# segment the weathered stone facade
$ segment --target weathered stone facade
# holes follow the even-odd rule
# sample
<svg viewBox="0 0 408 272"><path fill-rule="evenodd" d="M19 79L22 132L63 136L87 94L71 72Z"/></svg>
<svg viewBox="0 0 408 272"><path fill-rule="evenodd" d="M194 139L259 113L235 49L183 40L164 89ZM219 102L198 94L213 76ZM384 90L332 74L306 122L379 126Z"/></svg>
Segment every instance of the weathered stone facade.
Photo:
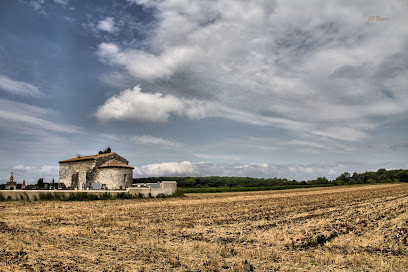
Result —
<svg viewBox="0 0 408 272"><path fill-rule="evenodd" d="M133 167L129 166L126 159L113 152L111 153L73 158L68 160L60 161L59 178L59 183L64 183L67 188L72 189L84 190L92 188L92 183L100 183L105 184L107 189L124 189L131 186L133 178Z"/></svg>
<svg viewBox="0 0 408 272"><path fill-rule="evenodd" d="M107 189L113 188L120 189L124 189L132 186L133 176L133 169L129 168L117 168L103 167L105 168L100 168L98 172L97 171L96 179L99 183L106 184Z"/></svg>

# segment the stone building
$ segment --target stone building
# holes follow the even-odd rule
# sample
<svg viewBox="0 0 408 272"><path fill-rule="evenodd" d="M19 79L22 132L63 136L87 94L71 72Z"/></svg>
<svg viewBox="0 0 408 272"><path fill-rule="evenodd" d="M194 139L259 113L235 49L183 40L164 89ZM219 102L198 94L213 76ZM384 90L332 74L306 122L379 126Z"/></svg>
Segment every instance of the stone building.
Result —
<svg viewBox="0 0 408 272"><path fill-rule="evenodd" d="M10 180L5 184L5 190L16 190L17 188L17 183L14 181L13 172L11 172Z"/></svg>
<svg viewBox="0 0 408 272"><path fill-rule="evenodd" d="M133 178L133 170L134 168L128 165L128 161L124 158L113 152L110 153L72 158L67 160L60 161L59 176L59 182L64 184L69 189L76 189L83 190L95 188L95 185L103 185L102 188L111 189L124 189L132 186Z"/></svg>

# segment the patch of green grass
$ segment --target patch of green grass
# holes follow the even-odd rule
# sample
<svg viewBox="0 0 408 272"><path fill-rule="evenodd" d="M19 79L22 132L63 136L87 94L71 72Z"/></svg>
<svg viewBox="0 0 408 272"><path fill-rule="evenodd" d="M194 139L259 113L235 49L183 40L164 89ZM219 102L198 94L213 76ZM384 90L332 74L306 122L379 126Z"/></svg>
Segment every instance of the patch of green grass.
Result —
<svg viewBox="0 0 408 272"><path fill-rule="evenodd" d="M177 188L176 192L170 197L183 197L185 196L184 193L185 192L183 188Z"/></svg>

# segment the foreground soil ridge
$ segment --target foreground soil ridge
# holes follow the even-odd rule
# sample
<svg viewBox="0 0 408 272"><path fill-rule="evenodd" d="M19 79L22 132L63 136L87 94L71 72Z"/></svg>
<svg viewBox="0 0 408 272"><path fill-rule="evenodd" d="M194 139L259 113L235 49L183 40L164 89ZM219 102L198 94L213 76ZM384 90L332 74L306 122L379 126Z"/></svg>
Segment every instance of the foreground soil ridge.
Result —
<svg viewBox="0 0 408 272"><path fill-rule="evenodd" d="M408 183L395 184L302 189L278 191L221 193L209 194L188 194L183 198L114 200L107 201L77 202L68 201L1 202L0 225L0 271L408 271Z"/></svg>

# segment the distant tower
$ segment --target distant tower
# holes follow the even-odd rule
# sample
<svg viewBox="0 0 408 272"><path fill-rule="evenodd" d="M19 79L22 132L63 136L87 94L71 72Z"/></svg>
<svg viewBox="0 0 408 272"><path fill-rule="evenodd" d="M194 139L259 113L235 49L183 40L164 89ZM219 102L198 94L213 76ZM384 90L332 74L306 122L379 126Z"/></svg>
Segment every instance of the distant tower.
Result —
<svg viewBox="0 0 408 272"><path fill-rule="evenodd" d="M24 179L22 185L21 189L25 189L26 185L26 184Z"/></svg>
<svg viewBox="0 0 408 272"><path fill-rule="evenodd" d="M7 190L13 190L17 189L17 185L15 181L14 182L13 172L11 172L10 181L6 183L5 188Z"/></svg>

